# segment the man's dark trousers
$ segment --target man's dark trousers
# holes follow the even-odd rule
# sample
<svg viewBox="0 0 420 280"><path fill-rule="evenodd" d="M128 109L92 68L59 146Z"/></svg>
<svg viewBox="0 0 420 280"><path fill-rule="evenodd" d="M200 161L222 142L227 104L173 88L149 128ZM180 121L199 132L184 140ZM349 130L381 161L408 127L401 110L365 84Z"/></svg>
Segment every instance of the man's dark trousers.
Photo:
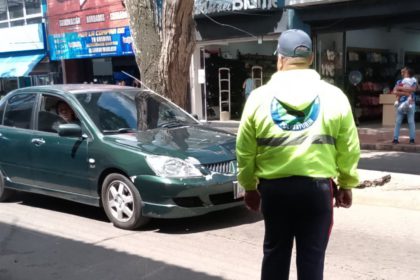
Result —
<svg viewBox="0 0 420 280"><path fill-rule="evenodd" d="M264 254L261 280L279 280L288 279L289 275L291 257L294 238L296 242L296 260L298 280L322 280L323 276L325 252L333 222L333 188L331 179L295 176L285 178L269 180L261 179L258 188L261 195L261 209L264 217L265 225Z"/></svg>

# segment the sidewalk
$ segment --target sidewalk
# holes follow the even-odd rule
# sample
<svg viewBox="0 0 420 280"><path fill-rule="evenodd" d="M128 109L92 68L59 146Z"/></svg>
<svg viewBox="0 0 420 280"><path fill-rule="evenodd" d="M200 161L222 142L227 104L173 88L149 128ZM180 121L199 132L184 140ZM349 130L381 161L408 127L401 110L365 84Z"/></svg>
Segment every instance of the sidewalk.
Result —
<svg viewBox="0 0 420 280"><path fill-rule="evenodd" d="M361 124L358 129L359 133L359 137L362 149L371 150L398 151L409 152L413 152L420 153L420 123L416 123L416 144L409 144L409 132L407 124L403 124L400 133L399 144L392 144L394 127L385 127L380 124L369 124L365 125Z"/></svg>
<svg viewBox="0 0 420 280"><path fill-rule="evenodd" d="M409 131L406 123L402 125L400 132L400 138L399 140L400 144L392 144L393 136L393 127L383 126L379 123L367 124L362 124L358 127L361 149L370 150L397 151L420 153L420 123L416 123L416 144L409 144ZM239 125L239 121L235 121L208 121L207 124L212 127L228 131L232 133L236 133Z"/></svg>
<svg viewBox="0 0 420 280"><path fill-rule="evenodd" d="M358 171L361 181L366 180L373 180L386 175L391 175L391 181L383 186L370 187L362 189L353 189L354 204L360 204L390 207L401 208L420 211L420 175L407 174L387 172L360 169Z"/></svg>

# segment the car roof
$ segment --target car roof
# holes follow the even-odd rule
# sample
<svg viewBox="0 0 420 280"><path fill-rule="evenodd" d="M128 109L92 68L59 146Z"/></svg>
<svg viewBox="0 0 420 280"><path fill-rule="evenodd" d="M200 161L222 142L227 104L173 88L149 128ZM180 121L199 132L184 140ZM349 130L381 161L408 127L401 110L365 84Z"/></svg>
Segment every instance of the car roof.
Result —
<svg viewBox="0 0 420 280"><path fill-rule="evenodd" d="M56 85L34 86L19 89L19 91L63 91L73 94L82 93L90 92L89 93L97 92L122 90L126 91L128 90L133 91L137 91L140 89L134 87L114 85L102 84L54 84Z"/></svg>

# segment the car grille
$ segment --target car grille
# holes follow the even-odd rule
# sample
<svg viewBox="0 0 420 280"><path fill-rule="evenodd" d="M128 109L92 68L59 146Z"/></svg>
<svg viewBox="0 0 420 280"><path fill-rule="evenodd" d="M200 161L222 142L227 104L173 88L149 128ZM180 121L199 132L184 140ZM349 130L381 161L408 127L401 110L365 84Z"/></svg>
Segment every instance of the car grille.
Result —
<svg viewBox="0 0 420 280"><path fill-rule="evenodd" d="M209 171L214 172L227 174L231 174L235 173L236 169L236 161L224 161L226 162L222 162L210 164L204 164L203 166L209 170Z"/></svg>

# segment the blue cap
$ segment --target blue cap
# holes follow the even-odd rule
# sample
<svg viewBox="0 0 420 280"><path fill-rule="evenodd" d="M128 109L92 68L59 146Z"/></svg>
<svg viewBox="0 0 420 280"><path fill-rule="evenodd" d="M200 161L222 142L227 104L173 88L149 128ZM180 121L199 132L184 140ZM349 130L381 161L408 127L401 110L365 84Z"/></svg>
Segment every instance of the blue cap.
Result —
<svg viewBox="0 0 420 280"><path fill-rule="evenodd" d="M309 57L312 53L312 43L311 39L307 33L301 30L297 29L292 29L282 32L279 38L277 48L275 54L279 54L285 57Z"/></svg>

